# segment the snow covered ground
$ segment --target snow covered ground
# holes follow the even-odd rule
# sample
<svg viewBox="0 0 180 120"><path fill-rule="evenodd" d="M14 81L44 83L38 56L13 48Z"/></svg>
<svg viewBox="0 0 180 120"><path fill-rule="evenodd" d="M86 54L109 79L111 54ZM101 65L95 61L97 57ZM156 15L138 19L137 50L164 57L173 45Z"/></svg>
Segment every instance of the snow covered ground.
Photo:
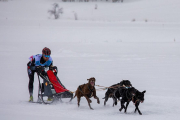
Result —
<svg viewBox="0 0 180 120"><path fill-rule="evenodd" d="M10 0L4 1L0 0L0 54L1 58L0 63L0 120L48 120L52 119L83 120L93 119L102 120L118 119L137 120L141 119L150 120L157 120L161 119L166 120L179 120L180 114L180 73L180 13L180 0L124 0L124 4L120 2L116 3L102 1L92 2L62 2L59 0ZM107 107L103 105L103 98L106 91L97 91L97 95L100 99L101 104L97 104L93 97L91 100L94 110L90 110L85 99L81 98L81 104L79 108L77 106L77 100L75 99L70 103L60 103L49 105L27 103L29 99L28 88L28 78L26 68L29 56L41 53L42 48L46 46L52 50L53 63L60 69L58 75L64 85L71 91L75 91L79 85L86 83L88 78L93 77L97 78L96 85L109 86L117 83L124 79L130 80L133 86L141 91L146 90L144 103L140 105L140 109L143 115L141 117L138 113L134 113L134 106L131 102L126 113L119 111L120 105L113 107L111 98L107 103ZM46 12L52 8L52 3L58 3L63 9L63 13L57 21ZM37 76L35 76L34 91L34 99L37 100L37 91L38 85ZM76 13L78 20L75 20L74 13Z"/></svg>

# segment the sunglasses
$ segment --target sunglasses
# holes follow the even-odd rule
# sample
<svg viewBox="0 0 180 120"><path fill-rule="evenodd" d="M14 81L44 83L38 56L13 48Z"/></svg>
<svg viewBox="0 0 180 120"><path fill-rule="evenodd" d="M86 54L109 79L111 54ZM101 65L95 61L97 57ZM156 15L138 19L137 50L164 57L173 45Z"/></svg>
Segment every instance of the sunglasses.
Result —
<svg viewBox="0 0 180 120"><path fill-rule="evenodd" d="M49 58L50 56L51 55L47 55L43 54L44 57Z"/></svg>

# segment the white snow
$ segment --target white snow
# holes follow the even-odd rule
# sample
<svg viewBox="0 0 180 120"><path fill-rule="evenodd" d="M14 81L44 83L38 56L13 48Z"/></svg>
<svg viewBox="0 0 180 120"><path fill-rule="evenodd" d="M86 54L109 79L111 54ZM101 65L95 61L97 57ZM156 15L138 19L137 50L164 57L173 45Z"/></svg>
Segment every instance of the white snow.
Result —
<svg viewBox="0 0 180 120"><path fill-rule="evenodd" d="M122 2L115 3L102 1L92 2L61 2L61 0L0 0L0 57L1 55L0 66L0 120L50 120L54 119L69 120L87 120L91 119L104 120L116 119L137 120L141 119L148 120L179 120L180 114L180 58L180 0L124 0L123 4ZM146 90L144 103L140 104L140 109L143 115L141 117L138 113L134 113L134 106L131 101L126 114L123 112L119 112L120 104L112 108L112 99L109 99L106 106L103 105L103 98L106 91L97 91L97 95L100 99L101 104L97 104L95 98L91 98L94 110L90 110L85 98L81 99L80 107L78 109L76 97L71 103L60 103L49 105L28 103L29 98L28 87L28 79L26 65L30 56L41 53L42 47L49 47L52 51L53 62L59 69L58 76L63 84L71 91L75 91L79 85L86 83L88 78L92 77L96 77L96 85L106 86L107 87L117 83L124 79L130 80L133 86L141 91ZM55 20L47 11L52 9L52 3L58 3L63 9L64 14L60 15L60 19ZM34 91L34 100L37 100L38 82L37 76L35 74ZM75 20L74 13L76 13L78 20ZM97 9L94 8L97 4Z"/></svg>

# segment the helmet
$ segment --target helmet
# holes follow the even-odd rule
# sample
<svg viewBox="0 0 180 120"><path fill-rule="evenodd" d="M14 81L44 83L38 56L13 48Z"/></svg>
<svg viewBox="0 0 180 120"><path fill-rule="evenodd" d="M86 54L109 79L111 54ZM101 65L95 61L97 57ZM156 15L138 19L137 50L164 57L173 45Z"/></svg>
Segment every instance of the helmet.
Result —
<svg viewBox="0 0 180 120"><path fill-rule="evenodd" d="M43 47L42 54L46 55L50 55L51 54L51 50L49 48L45 47L44 49Z"/></svg>

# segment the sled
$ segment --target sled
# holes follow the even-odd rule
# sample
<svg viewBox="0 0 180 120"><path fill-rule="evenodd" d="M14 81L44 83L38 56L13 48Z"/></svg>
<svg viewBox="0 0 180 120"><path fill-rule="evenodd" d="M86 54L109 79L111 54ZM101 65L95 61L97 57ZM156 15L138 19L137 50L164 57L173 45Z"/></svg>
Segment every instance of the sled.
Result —
<svg viewBox="0 0 180 120"><path fill-rule="evenodd" d="M39 88L38 91L38 98L37 102L39 103L50 104L56 101L56 102L58 101L62 102L66 101L70 102L71 101L73 97L73 93L67 89L65 87L61 82L59 78L58 78L56 73L50 70L45 71L45 74L38 73ZM41 76L42 80L40 78Z"/></svg>

